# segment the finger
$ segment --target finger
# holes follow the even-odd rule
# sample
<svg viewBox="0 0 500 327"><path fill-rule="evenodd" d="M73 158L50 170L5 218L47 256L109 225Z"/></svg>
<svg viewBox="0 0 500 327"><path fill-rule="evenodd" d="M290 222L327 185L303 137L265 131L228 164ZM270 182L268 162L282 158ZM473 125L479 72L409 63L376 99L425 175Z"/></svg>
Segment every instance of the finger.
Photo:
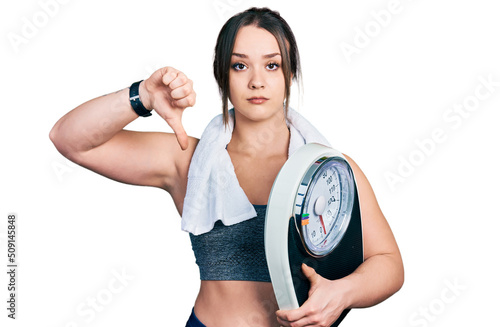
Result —
<svg viewBox="0 0 500 327"><path fill-rule="evenodd" d="M193 92L186 97L178 100L173 101L173 103L176 107L181 108L193 107L196 101L196 95L193 90Z"/></svg>
<svg viewBox="0 0 500 327"><path fill-rule="evenodd" d="M170 96L174 99L181 99L186 97L191 93L193 92L192 84L191 83L187 83L174 89L170 92ZM172 82L171 86L173 84Z"/></svg>
<svg viewBox="0 0 500 327"><path fill-rule="evenodd" d="M320 320L319 315L312 314L308 315L301 314L295 317L295 313L288 312L290 313L278 315L277 311L277 319L281 326L319 326L318 324ZM292 311L298 311L296 310L289 310Z"/></svg>
<svg viewBox="0 0 500 327"><path fill-rule="evenodd" d="M179 144L182 150L186 150L188 147L188 138L187 134L184 129L183 124L182 126L181 116L178 117L170 119L168 119L167 122L174 132L178 141Z"/></svg>
<svg viewBox="0 0 500 327"><path fill-rule="evenodd" d="M191 81L187 78L186 74L185 76L182 72L177 72L177 74L175 78L170 82L168 86L172 89L175 89L185 85L189 83Z"/></svg>
<svg viewBox="0 0 500 327"><path fill-rule="evenodd" d="M177 77L179 73L180 72L174 69L175 68L167 67L163 73L162 77L162 81L166 86L170 86L171 82L175 80Z"/></svg>
<svg viewBox="0 0 500 327"><path fill-rule="evenodd" d="M289 317L285 315L284 311L280 310L276 312L276 317L278 322L280 326L284 327L288 327L294 321L289 321L287 318Z"/></svg>
<svg viewBox="0 0 500 327"><path fill-rule="evenodd" d="M295 322L303 318L304 318L305 314L303 309L299 308L298 309L288 310L280 310L276 311L276 315L280 322L281 323L290 323Z"/></svg>

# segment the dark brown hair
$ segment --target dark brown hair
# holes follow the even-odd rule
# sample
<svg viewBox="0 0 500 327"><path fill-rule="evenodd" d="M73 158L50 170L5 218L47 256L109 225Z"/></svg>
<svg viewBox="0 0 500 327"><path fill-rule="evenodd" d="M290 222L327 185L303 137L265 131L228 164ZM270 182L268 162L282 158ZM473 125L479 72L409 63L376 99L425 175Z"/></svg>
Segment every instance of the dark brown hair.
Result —
<svg viewBox="0 0 500 327"><path fill-rule="evenodd" d="M294 35L290 27L277 11L273 11L267 8L257 8L253 7L232 17L225 23L220 32L216 43L213 66L215 78L218 84L220 94L222 99L223 119L226 126L228 122L229 77L232 54L237 33L241 27L252 25L266 30L272 34L277 40L280 50L282 58L282 69L285 80L285 116L287 115L289 104L291 82L289 76L293 75L293 79L297 80L301 74L299 53Z"/></svg>

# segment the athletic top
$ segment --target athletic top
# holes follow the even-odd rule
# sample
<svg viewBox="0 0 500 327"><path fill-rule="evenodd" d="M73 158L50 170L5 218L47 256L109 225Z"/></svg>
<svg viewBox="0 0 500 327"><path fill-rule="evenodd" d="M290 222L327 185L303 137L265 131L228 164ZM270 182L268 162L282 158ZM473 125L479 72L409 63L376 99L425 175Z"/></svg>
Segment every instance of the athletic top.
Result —
<svg viewBox="0 0 500 327"><path fill-rule="evenodd" d="M239 280L271 282L265 256L264 243L264 232L266 205L254 205L257 215L256 217L230 226L225 226L219 219L215 224L213 229L208 232L198 235L194 235L189 233L193 250L196 258L196 262L199 267L201 280Z"/></svg>

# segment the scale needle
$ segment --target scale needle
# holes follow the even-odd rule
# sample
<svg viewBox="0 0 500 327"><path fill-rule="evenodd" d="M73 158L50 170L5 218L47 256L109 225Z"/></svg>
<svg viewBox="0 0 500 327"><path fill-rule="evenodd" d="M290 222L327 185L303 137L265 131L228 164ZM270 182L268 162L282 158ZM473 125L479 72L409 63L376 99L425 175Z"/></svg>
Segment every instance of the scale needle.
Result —
<svg viewBox="0 0 500 327"><path fill-rule="evenodd" d="M323 228L324 233L326 236L326 230L323 220L322 215L319 215L320 220Z"/></svg>

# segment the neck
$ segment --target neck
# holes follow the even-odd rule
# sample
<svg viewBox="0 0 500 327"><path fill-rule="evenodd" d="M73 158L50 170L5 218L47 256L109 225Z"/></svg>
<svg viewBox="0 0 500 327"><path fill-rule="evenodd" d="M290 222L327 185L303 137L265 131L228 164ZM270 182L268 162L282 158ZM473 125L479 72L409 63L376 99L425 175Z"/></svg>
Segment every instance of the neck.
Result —
<svg viewBox="0 0 500 327"><path fill-rule="evenodd" d="M290 136L288 128L285 121L284 115L277 115L258 122L250 121L244 117L235 112L235 124L231 140L227 148L230 151L239 153L248 156L255 157L280 154L284 154L288 155L288 151Z"/></svg>

